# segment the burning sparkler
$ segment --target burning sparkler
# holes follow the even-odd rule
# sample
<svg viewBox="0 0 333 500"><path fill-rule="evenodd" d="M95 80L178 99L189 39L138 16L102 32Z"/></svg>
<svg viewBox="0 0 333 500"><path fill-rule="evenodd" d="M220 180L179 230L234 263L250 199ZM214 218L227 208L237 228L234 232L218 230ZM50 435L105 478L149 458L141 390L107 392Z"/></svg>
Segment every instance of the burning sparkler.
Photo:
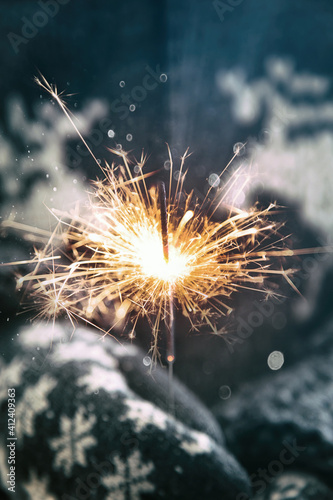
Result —
<svg viewBox="0 0 333 500"><path fill-rule="evenodd" d="M18 286L30 294L40 317L54 319L61 314L66 314L74 326L78 318L95 326L107 334L128 320L132 321L129 337L133 337L139 317L145 317L150 324L153 339L151 349L154 361L158 356L158 338L162 323L166 324L168 335L167 360L171 366L175 358L174 347L174 320L175 308L179 309L195 330L204 323L216 331L216 320L222 314L230 314L229 296L241 288L259 288L269 275L280 274L293 286L290 276L292 270L279 269L272 265L272 258L295 255L292 250L282 248L283 239L276 235L273 244L270 239L273 233L277 234L278 227L268 220L275 207L274 203L262 211L255 207L249 211L228 207L228 217L218 222L214 220L214 214L225 202L226 197L237 181L237 172L209 199L214 190L211 186L203 202L199 203L191 192L182 203L180 195L185 178L184 165L187 153L182 157L177 183L173 185L173 164L170 152L170 179L167 191L163 182L149 188L147 179L153 174L143 172L145 159L142 155L134 174L127 153L121 150L110 150L122 162L101 166L77 128L57 89L42 78L36 80L59 104L103 173L103 179L95 181L88 211L81 208L71 215L52 211L59 223L42 250L38 250L31 262L33 270L18 279ZM115 316L106 329L101 327L101 318L110 318L112 308Z"/></svg>

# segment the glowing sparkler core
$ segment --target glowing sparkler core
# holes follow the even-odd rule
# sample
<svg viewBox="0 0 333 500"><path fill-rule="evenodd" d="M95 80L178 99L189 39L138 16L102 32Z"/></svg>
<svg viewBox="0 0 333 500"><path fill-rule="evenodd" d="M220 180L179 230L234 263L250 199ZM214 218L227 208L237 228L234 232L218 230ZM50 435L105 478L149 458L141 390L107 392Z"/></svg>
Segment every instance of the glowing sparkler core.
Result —
<svg viewBox="0 0 333 500"><path fill-rule="evenodd" d="M163 251L163 245L161 239L161 235L156 232L155 234L151 234L143 235L136 244L139 263L143 273L148 277L155 278L163 281L167 283L175 283L185 278L190 272L188 260L185 255L181 254L178 249L169 244L169 258L166 262Z"/></svg>

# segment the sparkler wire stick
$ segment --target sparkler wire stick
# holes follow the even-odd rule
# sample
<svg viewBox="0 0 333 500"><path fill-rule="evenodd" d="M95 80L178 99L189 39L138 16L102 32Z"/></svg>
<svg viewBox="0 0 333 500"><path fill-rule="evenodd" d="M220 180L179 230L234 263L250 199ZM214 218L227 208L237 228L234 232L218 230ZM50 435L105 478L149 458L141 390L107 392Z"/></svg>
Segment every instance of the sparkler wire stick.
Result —
<svg viewBox="0 0 333 500"><path fill-rule="evenodd" d="M158 195L160 212L161 220L161 230L162 234L163 252L164 258L167 264L169 261L169 245L168 238L169 240L168 231L168 217L166 199L166 195L165 184L161 180L158 184Z"/></svg>
<svg viewBox="0 0 333 500"><path fill-rule="evenodd" d="M167 339L167 356L169 375L169 404L171 411L173 408L174 399L173 390L173 364L175 360L174 339L174 308L173 285L170 281L169 287L168 302L168 309L169 315L166 316L165 320ZM163 253L165 261L168 265L169 259L169 245L168 222L167 202L165 184L161 180L158 184L158 199L160 211L162 240L163 248Z"/></svg>
<svg viewBox="0 0 333 500"><path fill-rule="evenodd" d="M169 378L169 407L170 413L174 414L174 402L173 379L173 364L175 360L174 338L175 334L174 327L174 307L173 290L173 286L171 283L169 286L169 319L167 327L167 355Z"/></svg>

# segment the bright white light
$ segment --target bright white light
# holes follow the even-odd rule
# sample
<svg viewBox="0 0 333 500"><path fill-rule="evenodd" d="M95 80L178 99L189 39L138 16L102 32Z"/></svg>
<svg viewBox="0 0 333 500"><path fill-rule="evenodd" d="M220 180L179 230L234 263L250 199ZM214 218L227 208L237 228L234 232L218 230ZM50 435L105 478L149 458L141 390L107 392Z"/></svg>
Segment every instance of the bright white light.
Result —
<svg viewBox="0 0 333 500"><path fill-rule="evenodd" d="M164 257L162 240L157 231L155 234L146 234L145 237L139 239L137 249L137 253L140 260L140 264L143 274L166 281L173 282L180 278L188 273L187 258L171 245L169 248L169 260L167 263Z"/></svg>

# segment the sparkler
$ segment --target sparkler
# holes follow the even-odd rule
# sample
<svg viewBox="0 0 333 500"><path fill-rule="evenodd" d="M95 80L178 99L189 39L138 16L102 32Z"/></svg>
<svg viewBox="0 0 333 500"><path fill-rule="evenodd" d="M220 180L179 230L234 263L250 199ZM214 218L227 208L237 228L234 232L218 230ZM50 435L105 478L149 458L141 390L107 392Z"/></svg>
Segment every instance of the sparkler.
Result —
<svg viewBox="0 0 333 500"><path fill-rule="evenodd" d="M193 329L206 325L216 333L217 317L231 313L230 294L244 288L265 290L263 285L269 276L282 275L294 289L291 277L294 269L279 268L277 258L295 255L295 251L283 247L284 239L278 235L279 226L269 221L271 214L275 213L276 205L272 204L262 211L255 207L247 211L228 206L228 215L223 221L215 221L214 217L237 182L239 169L226 181L221 189L210 187L203 202L199 203L192 192L181 202L181 195L186 174L184 167L187 151L182 158L176 186L173 185L173 162L169 149L170 173L168 191L163 182L149 188L147 179L155 173L144 173L145 156L141 156L134 174L127 152L115 149L109 150L122 161L101 166L80 133L57 89L42 77L36 80L57 102L70 121L102 172L103 179L95 181L89 200L89 210L79 207L72 215L52 210L59 223L42 249L35 251L35 256L30 262L33 267L31 271L18 279L18 288L24 287L25 293L30 295L38 317L55 320L61 314L66 314L75 329L76 320L81 319L108 334L127 322L131 323L129 337L133 338L138 319L143 316L148 320L152 333L151 353L154 362L160 357L158 348L161 325L164 321L167 332L167 358L171 375L174 358L174 317L176 308L188 319ZM228 167L220 174L220 180ZM312 253L308 250L298 253Z"/></svg>

